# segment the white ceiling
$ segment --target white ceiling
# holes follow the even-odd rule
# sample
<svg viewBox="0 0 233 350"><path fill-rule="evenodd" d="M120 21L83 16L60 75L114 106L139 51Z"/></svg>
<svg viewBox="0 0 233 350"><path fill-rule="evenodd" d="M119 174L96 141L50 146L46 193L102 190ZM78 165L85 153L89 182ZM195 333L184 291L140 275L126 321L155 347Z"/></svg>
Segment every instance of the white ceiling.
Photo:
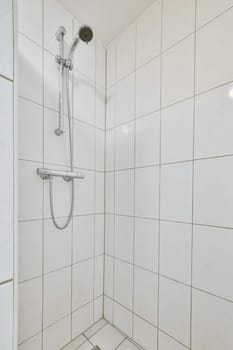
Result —
<svg viewBox="0 0 233 350"><path fill-rule="evenodd" d="M109 43L116 35L140 15L143 11L146 8L156 0L59 0L63 5L67 9L79 19L83 24L87 24L91 26L94 31L96 36L105 44Z"/></svg>

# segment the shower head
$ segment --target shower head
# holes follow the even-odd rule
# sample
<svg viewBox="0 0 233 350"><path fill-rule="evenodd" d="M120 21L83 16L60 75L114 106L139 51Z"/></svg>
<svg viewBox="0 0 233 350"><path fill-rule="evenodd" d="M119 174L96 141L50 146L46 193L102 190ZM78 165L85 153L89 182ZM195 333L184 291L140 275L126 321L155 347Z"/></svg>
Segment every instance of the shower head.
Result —
<svg viewBox="0 0 233 350"><path fill-rule="evenodd" d="M93 32L91 28L87 26L84 26L80 28L79 33L79 38L86 43L88 43L92 40L93 36Z"/></svg>
<svg viewBox="0 0 233 350"><path fill-rule="evenodd" d="M79 32L77 32L75 37L73 41L69 52L68 59L68 60L72 61L73 55L76 48L78 44L80 39L84 42L87 43L88 43L91 41L93 37L93 33L91 28L87 26L84 26L80 28Z"/></svg>

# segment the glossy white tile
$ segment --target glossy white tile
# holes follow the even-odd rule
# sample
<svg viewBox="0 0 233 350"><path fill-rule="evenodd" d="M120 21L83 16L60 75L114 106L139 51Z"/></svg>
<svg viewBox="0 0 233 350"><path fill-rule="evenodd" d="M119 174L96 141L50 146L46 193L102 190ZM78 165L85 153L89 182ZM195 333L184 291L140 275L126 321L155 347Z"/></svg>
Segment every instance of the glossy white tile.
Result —
<svg viewBox="0 0 233 350"><path fill-rule="evenodd" d="M22 33L34 41L41 46L42 46L42 33L43 28L42 27L43 23L42 16L42 0L36 0L32 2L33 1L27 0L19 0L18 2L17 11L18 27L18 31Z"/></svg>
<svg viewBox="0 0 233 350"><path fill-rule="evenodd" d="M154 112L160 108L160 58L155 58L155 59L146 64L137 70L136 75L136 117L140 117L147 114Z"/></svg>
<svg viewBox="0 0 233 350"><path fill-rule="evenodd" d="M181 163L165 165L161 167L161 218L168 220L179 221L191 223L192 219L192 162L187 162L185 163Z"/></svg>
<svg viewBox="0 0 233 350"><path fill-rule="evenodd" d="M145 168L140 168L136 169L135 174L135 215L140 217L151 218L159 218L159 167L147 167Z"/></svg>
<svg viewBox="0 0 233 350"><path fill-rule="evenodd" d="M137 67L143 64L152 58L160 54L161 50L161 0L155 2L147 9L145 11L139 18L137 22L137 50L136 55Z"/></svg>
<svg viewBox="0 0 233 350"><path fill-rule="evenodd" d="M159 321L160 329L179 341L188 347L190 346L190 317L191 299L191 295L190 288L186 286L171 280L161 277L159 285L160 290L159 309Z"/></svg>
<svg viewBox="0 0 233 350"><path fill-rule="evenodd" d="M161 274L173 279L187 284L191 284L191 275L192 247L192 226L193 225L189 224L170 222L160 222L160 272Z"/></svg>
<svg viewBox="0 0 233 350"><path fill-rule="evenodd" d="M194 106L193 99L185 101L162 110L161 117L161 163L167 163L181 161L192 160L193 156L193 124Z"/></svg>
<svg viewBox="0 0 233 350"><path fill-rule="evenodd" d="M217 350L221 348L228 350L232 349L233 337L232 333L233 311L233 304L223 300L211 295L207 294L194 290L193 293L192 322L192 349L197 350L201 349L210 350ZM203 322L206 325L203 328Z"/></svg>
<svg viewBox="0 0 233 350"><path fill-rule="evenodd" d="M190 34L195 31L195 0L165 0L163 3L163 50L167 49Z"/></svg>
<svg viewBox="0 0 233 350"><path fill-rule="evenodd" d="M232 81L233 74L232 69L232 61L233 51L231 47L231 34L233 26L232 22L233 14L233 8L227 12L199 30L197 33L196 42L196 92L198 93L215 87L224 83Z"/></svg>
<svg viewBox="0 0 233 350"><path fill-rule="evenodd" d="M187 38L165 52L162 57L162 106L164 107L185 99L194 95L194 35L192 35Z"/></svg>
<svg viewBox="0 0 233 350"><path fill-rule="evenodd" d="M160 116L159 112L158 112L137 120L136 123L136 156L135 165L140 166L155 165L159 163L160 153Z"/></svg>
<svg viewBox="0 0 233 350"><path fill-rule="evenodd" d="M1 331L0 344L0 348L1 348L5 350L11 350L13 346L13 331L12 327L13 321L13 282L0 286L0 307L1 311L0 316L0 325Z"/></svg>

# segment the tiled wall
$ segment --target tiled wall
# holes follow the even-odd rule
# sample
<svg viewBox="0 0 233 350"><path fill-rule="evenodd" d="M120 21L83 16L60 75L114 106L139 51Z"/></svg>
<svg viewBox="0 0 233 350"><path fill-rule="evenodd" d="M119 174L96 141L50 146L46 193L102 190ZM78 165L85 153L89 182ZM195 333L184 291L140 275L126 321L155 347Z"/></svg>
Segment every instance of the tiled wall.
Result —
<svg viewBox="0 0 233 350"><path fill-rule="evenodd" d="M231 350L233 346L232 326L233 322L233 180L233 64L232 34L233 30L233 1L211 0L158 0L108 46L107 55L106 181L105 294L105 317L126 333L146 349L171 350L177 349L208 350Z"/></svg>
<svg viewBox="0 0 233 350"><path fill-rule="evenodd" d="M14 346L14 335L15 331L14 327L16 316L14 309L14 281L15 277L14 268L14 202L14 110L14 80L13 57L14 46L13 29L14 16L13 15L13 2L8 0L3 0L0 4L0 98L0 160L1 164L0 183L0 349L9 350L13 350Z"/></svg>
<svg viewBox="0 0 233 350"><path fill-rule="evenodd" d="M54 35L61 24L67 28L66 47L71 44L72 36L79 28L79 23L54 0L18 0L18 49L19 83L18 95L19 115L19 205L19 334L18 341L20 350L42 350L59 349L97 320L103 316L103 264L104 242L104 159L105 117L105 50L97 39L88 45L80 44L77 49L74 63L75 69L70 82L73 98L74 167L85 174L85 180L76 180L75 185L75 204L72 224L64 231L57 230L52 223L49 202L49 186L36 173L37 167L45 167L65 169L69 164L68 123L66 118L66 133L58 138L54 133L58 120L58 68L54 58L58 51L58 44ZM70 185L61 179L54 179L54 203L57 218L61 224L69 213L70 199Z"/></svg>

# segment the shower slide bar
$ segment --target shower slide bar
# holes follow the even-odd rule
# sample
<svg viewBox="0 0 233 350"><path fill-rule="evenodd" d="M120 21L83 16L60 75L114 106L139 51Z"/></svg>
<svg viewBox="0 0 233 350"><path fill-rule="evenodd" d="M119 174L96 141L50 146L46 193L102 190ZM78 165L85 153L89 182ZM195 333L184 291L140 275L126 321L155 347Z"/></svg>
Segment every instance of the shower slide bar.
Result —
<svg viewBox="0 0 233 350"><path fill-rule="evenodd" d="M55 176L56 177L62 177L65 181L69 181L72 179L84 179L85 177L83 173L73 172L69 171L65 171L55 170L43 168L37 168L37 173L43 180L47 180L51 177Z"/></svg>

